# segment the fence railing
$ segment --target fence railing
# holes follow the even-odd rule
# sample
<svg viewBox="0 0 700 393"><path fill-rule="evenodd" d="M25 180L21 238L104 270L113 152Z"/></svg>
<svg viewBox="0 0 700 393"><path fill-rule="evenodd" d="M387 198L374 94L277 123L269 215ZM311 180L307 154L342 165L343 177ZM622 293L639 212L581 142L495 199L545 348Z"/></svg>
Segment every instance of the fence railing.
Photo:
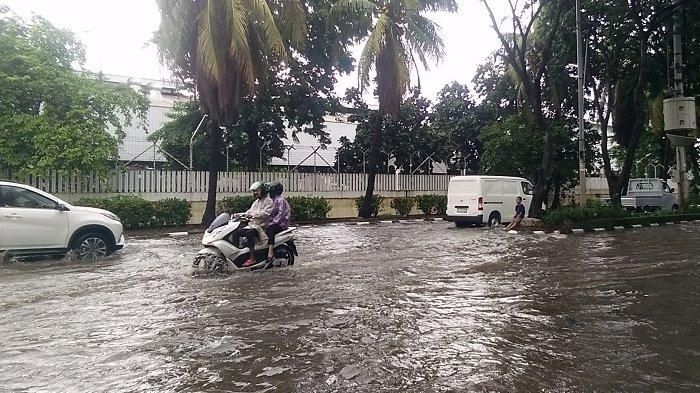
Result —
<svg viewBox="0 0 700 393"><path fill-rule="evenodd" d="M0 179L12 180L27 184L53 194L93 194L116 193L163 194L206 193L208 189L208 171L167 171L129 170L101 176L91 173L64 174L53 172L47 176L32 176L19 178L9 173L0 173ZM218 172L217 193L247 193L251 184L259 180L268 182L276 180L282 182L287 192L363 192L366 188L367 174L331 173L239 172ZM447 192L450 175L431 175L377 174L374 187L377 192L388 191L424 191Z"/></svg>

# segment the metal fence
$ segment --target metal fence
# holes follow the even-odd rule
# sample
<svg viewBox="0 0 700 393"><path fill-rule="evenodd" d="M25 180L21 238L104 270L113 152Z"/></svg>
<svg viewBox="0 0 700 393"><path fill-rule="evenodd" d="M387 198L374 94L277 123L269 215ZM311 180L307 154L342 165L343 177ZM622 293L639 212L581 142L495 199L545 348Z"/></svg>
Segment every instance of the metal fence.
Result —
<svg viewBox="0 0 700 393"><path fill-rule="evenodd" d="M208 189L208 171L173 171L129 170L100 176L94 173L86 173L64 174L53 172L47 176L32 176L20 178L7 172L0 174L0 178L24 183L54 194L102 194L106 193L169 194L206 193ZM366 188L367 174L329 173L244 172L218 172L217 193L247 193L251 183L260 180L268 182L276 180L282 182L286 191L306 193L321 192L363 192ZM446 192L450 176L442 174L432 175L376 174L375 188L376 192L389 191L423 191Z"/></svg>

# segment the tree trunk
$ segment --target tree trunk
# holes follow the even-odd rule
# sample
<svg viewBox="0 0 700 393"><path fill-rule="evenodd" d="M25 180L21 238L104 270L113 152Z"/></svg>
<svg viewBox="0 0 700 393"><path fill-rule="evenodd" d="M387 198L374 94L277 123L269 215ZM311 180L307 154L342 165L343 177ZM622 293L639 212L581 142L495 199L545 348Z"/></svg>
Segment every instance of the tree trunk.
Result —
<svg viewBox="0 0 700 393"><path fill-rule="evenodd" d="M206 206L204 214L202 218L202 225L207 226L215 219L216 211L216 198L218 182L218 172L220 168L220 164L222 159L221 150L223 143L223 133L217 121L210 121L208 125L209 127L208 133L209 151L209 171L208 190Z"/></svg>
<svg viewBox="0 0 700 393"><path fill-rule="evenodd" d="M379 149L381 145L382 117L377 113L370 114L370 121L372 132L372 142L369 154L369 163L367 177L367 186L364 201L359 211L359 216L366 219L371 217L373 213L372 205L372 201L374 193L376 176L378 167L379 155L380 154Z"/></svg>
<svg viewBox="0 0 700 393"><path fill-rule="evenodd" d="M629 145L626 152L626 155L616 187L615 192L618 197L626 193L631 171L636 155L638 145L647 120L644 111L645 105L643 88L646 82L645 77L647 41L648 38L646 34L641 34L640 40L639 51L640 60L639 65L639 73L634 92L634 104L635 118Z"/></svg>
<svg viewBox="0 0 700 393"><path fill-rule="evenodd" d="M551 208L552 210L560 207L561 182L559 178L556 178L554 184L554 194L552 203Z"/></svg>
<svg viewBox="0 0 700 393"><path fill-rule="evenodd" d="M534 195L530 206L529 217L540 218L542 214L542 204L546 201L547 195L546 185L551 175L551 141L549 129L547 125L542 111L541 92L539 87L535 87L535 91L531 99L531 108L536 126L542 134L542 155L541 164L535 173Z"/></svg>
<svg viewBox="0 0 700 393"><path fill-rule="evenodd" d="M259 164L259 157L258 140L257 129L254 124L248 124L246 128L246 133L248 137L247 148L246 163L247 171L254 172L258 170Z"/></svg>

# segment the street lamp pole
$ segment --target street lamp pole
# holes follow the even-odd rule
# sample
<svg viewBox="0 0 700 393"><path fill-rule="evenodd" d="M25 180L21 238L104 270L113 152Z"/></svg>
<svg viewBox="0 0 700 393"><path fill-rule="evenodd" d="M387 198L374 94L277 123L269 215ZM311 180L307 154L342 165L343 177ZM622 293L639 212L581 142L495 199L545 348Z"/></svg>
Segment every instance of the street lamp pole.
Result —
<svg viewBox="0 0 700 393"><path fill-rule="evenodd" d="M293 148L294 150L294 145L284 145L284 147L287 151L287 169L288 175L290 172L290 153Z"/></svg>
<svg viewBox="0 0 700 393"><path fill-rule="evenodd" d="M584 111L584 83L585 69L583 55L581 16L581 0L576 0L576 29L577 63L578 99L578 133L579 167L580 189L580 205L583 206L586 202L586 178L585 155Z"/></svg>
<svg viewBox="0 0 700 393"><path fill-rule="evenodd" d="M262 172L262 152L266 146L270 145L270 141L266 141L261 147L259 151L259 172Z"/></svg>
<svg viewBox="0 0 700 393"><path fill-rule="evenodd" d="M193 170L193 141L195 136L202 125L204 121L208 116L207 114L204 114L198 125L195 130L192 134L189 143L189 171Z"/></svg>

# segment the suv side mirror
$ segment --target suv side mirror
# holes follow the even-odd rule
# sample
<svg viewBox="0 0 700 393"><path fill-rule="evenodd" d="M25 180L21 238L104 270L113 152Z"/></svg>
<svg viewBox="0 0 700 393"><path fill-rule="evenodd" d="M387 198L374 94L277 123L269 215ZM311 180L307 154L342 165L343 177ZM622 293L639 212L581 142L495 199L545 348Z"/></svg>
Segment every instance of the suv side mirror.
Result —
<svg viewBox="0 0 700 393"><path fill-rule="evenodd" d="M70 209L63 204L57 203L56 204L55 209L59 211L69 211Z"/></svg>

